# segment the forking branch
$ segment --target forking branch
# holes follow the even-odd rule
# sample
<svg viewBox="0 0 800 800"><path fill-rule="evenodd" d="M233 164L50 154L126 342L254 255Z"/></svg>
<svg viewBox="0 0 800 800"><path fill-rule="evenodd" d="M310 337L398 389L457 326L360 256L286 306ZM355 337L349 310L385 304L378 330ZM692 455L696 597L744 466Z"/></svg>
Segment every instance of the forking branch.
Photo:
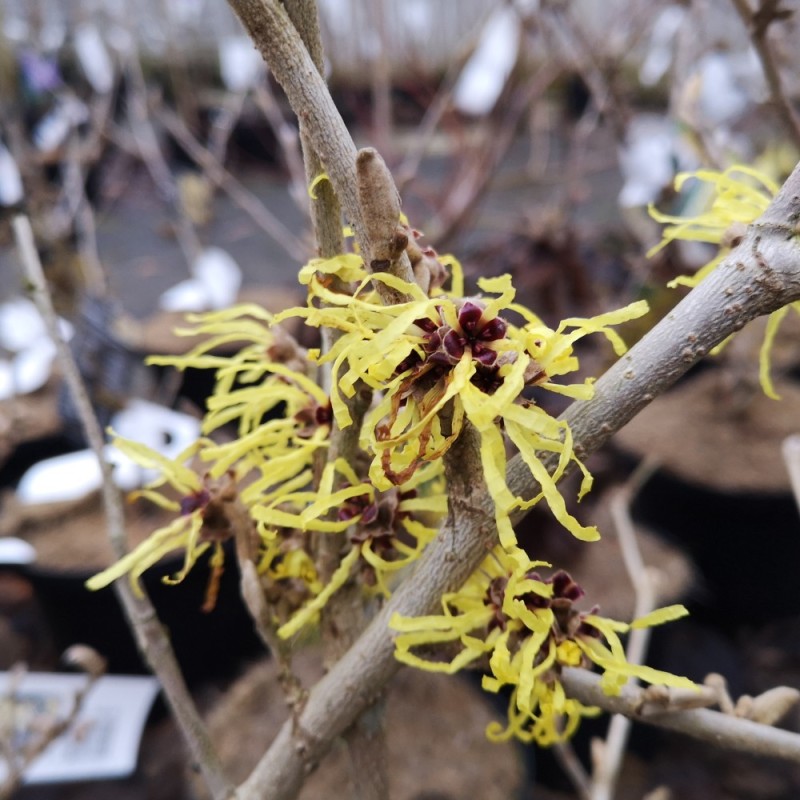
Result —
<svg viewBox="0 0 800 800"><path fill-rule="evenodd" d="M759 315L766 314L800 298L800 253L795 222L800 212L800 168L796 168L770 207L715 271L598 381L593 399L572 404L563 416L573 433L579 458L596 451L622 426L725 338ZM398 668L388 621L395 611L407 617L431 613L444 593L461 585L496 540L491 498L480 489L469 496L471 514L448 519L415 568L357 642L311 692L301 715L284 726L238 794L241 799L293 797L308 770L312 769L330 745L370 703L373 697ZM355 169L356 151L320 77L311 64L280 5L270 0L230 0L309 132L368 262L373 246L359 201ZM519 456L509 462L507 480L510 491L525 498L534 496L538 490ZM609 709L615 705L598 696L592 701ZM774 754L795 758L792 748Z"/></svg>
<svg viewBox="0 0 800 800"><path fill-rule="evenodd" d="M800 170L798 166L764 216L748 230L747 235L711 276L695 289L597 382L594 399L573 403L562 417L570 423L578 451L584 458L599 448L620 428L722 340L759 315L766 314L800 297L800 249L792 227L793 215L800 213ZM461 585L481 561L496 539L489 496L484 491L470 497L474 514L456 524L448 519L411 574L356 643L311 692L297 724L287 723L239 792L242 800L264 797L291 798L301 784L306 771L320 759L332 742L369 703L376 690L398 669L388 622L395 611L405 616L425 615L437 606L442 594ZM508 464L508 484L512 492L529 498L538 491L519 456ZM600 706L617 710L599 697L592 700Z"/></svg>

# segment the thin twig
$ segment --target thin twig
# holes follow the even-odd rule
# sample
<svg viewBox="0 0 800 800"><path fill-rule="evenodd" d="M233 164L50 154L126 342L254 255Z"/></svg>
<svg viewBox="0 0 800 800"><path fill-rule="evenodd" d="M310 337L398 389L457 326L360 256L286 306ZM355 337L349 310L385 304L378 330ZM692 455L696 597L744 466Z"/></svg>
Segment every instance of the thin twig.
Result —
<svg viewBox="0 0 800 800"><path fill-rule="evenodd" d="M552 748L553 754L559 765L571 782L580 800L592 800L592 785L590 777L577 755L571 741L556 742Z"/></svg>
<svg viewBox="0 0 800 800"><path fill-rule="evenodd" d="M385 730L385 698L380 691L373 702L344 734L350 763L354 799L359 800L388 800L388 757ZM329 600L322 612L321 624L325 667L330 668L348 651L362 633L374 611L375 601L366 601L361 582L356 579L347 583ZM359 437L363 418L369 407L372 393L366 386L360 386L352 398L345 400L354 423L343 430L335 426L331 433L328 457L330 463L341 457L350 464L358 463ZM316 560L321 580L328 581L341 560L342 554L341 538L320 532L316 540Z"/></svg>
<svg viewBox="0 0 800 800"><path fill-rule="evenodd" d="M200 167L213 184L226 193L233 202L242 210L272 239L282 247L297 262L303 262L307 255L307 249L293 233L251 192L238 181L194 136L178 115L166 106L162 106L158 112L159 118L165 127L186 152Z"/></svg>
<svg viewBox="0 0 800 800"><path fill-rule="evenodd" d="M87 285L94 294L101 295L106 294L108 287L108 280L98 254L94 213L85 190L85 182L78 155L78 141L74 131L70 137L67 152L67 159L64 167L65 175L64 181L66 194L74 209L77 245L81 258Z"/></svg>
<svg viewBox="0 0 800 800"><path fill-rule="evenodd" d="M146 83L143 74L138 52L134 48L128 55L126 70L131 85L128 95L128 107L131 130L140 157L165 201L169 205L175 216L175 234L185 259L191 268L202 249L198 236L182 205L176 183L162 152L149 114Z"/></svg>
<svg viewBox="0 0 800 800"><path fill-rule="evenodd" d="M310 209L313 229L317 245L317 254L322 258L330 258L343 252L342 216L341 201L337 194L334 181L323 181L316 186L316 198L311 204ZM290 19L299 35L300 41L324 87L324 56L317 9L315 0L288 0L285 5ZM298 118L301 147L307 187L325 171L325 164L331 155L325 150L320 150L313 140L311 122L294 108ZM356 153L353 145L353 159Z"/></svg>
<svg viewBox="0 0 800 800"><path fill-rule="evenodd" d="M694 92L690 89L696 82L697 76L696 72L699 56L697 30L705 21L706 4L691 3L676 35L676 39L671 81L669 89L669 115L683 124L692 148L702 164L720 170L727 166L727 157L708 123L697 115L697 103Z"/></svg>
<svg viewBox="0 0 800 800"><path fill-rule="evenodd" d="M645 566L638 544L636 532L630 514L631 493L629 489L616 492L609 500L611 518L618 537L624 564L635 593L635 604L634 617L644 616L654 609L657 601L655 571ZM612 715L602 752L602 757L594 766L591 794L591 800L610 800L614 795L615 788L631 729L631 721L623 715ZM637 665L643 663L650 637L651 628L638 628L630 632L626 649L626 659L628 663Z"/></svg>
<svg viewBox="0 0 800 800"><path fill-rule="evenodd" d="M618 141L624 140L630 114L630 110L618 88L618 82L613 81L604 69L597 56L596 49L578 20L558 4L542 9L535 19L549 31L550 36L546 37L553 45L560 40L572 67L576 69L591 92L597 111L608 118Z"/></svg>
<svg viewBox="0 0 800 800"><path fill-rule="evenodd" d="M202 772L214 800L223 800L232 796L232 785L225 776L201 718L189 693L168 638L144 589L141 596L135 595L129 581L116 581L114 586L141 650L160 682L177 723L186 741L193 759ZM103 476L102 495L110 542L117 558L122 558L127 552L124 515L121 499L113 480L110 466L104 457L104 437L96 418L73 355L60 333L58 323L35 244L29 218L18 214L12 223L21 263L32 297L58 350L60 365L82 423L87 440L98 459Z"/></svg>
<svg viewBox="0 0 800 800"><path fill-rule="evenodd" d="M248 91L244 90L234 93L225 93L222 102L213 112L207 147L208 151L214 160L221 165L225 163L230 138L237 123L241 117ZM186 124L182 115L176 115Z"/></svg>
<svg viewBox="0 0 800 800"><path fill-rule="evenodd" d="M434 137L439 131L439 126L446 112L451 108L453 94L461 69L461 64L453 64L449 68L435 96L428 106L419 125L414 130L408 148L395 172L398 191L402 193L405 188L418 174L423 159L426 155Z"/></svg>
<svg viewBox="0 0 800 800"><path fill-rule="evenodd" d="M358 715L344 736L350 763L353 794L357 800L388 800L388 763L385 730L385 705L382 693L378 691L371 706ZM326 666L332 665L350 648L362 632L368 620L360 584L352 581L340 589L324 608L321 622ZM325 180L317 188L311 211L319 256L328 258L342 252L341 212L338 198L330 182ZM358 387L353 397L347 400L353 423L344 430L335 425L331 431L328 464L342 457L350 464L356 464L359 450L358 437L363 417L370 405L371 393L366 387ZM288 15L320 77L323 73L324 57L315 0L289 0L286 4ZM321 532L315 540L315 558L322 581L329 580L341 556L341 545L337 538ZM308 186L323 169L323 158L316 148L304 120L300 115L300 138ZM326 349L330 347L335 332L325 330L323 339Z"/></svg>
<svg viewBox="0 0 800 800"><path fill-rule="evenodd" d="M306 48L284 5L274 0L228 0L231 6L248 31L276 79L281 85L301 124L301 135L307 136L313 150L320 160L351 225L365 262L369 267L376 258L374 253L386 244L380 240L384 230L371 231L360 201L356 171L356 148L313 59ZM398 277L409 282L415 281L408 257L397 259ZM378 282L376 289L387 303L396 302L399 294ZM378 188L388 199L396 195L397 191L393 182Z"/></svg>
<svg viewBox="0 0 800 800"><path fill-rule="evenodd" d="M193 84L189 61L193 58L192 50L185 45L186 40L180 35L188 33L188 26L181 31L177 22L178 16L174 10L176 6L173 0L161 0L160 7L156 13L174 27L166 37L166 50L160 58L160 63L166 66L171 91L179 114L188 126L196 127L199 121L198 104L198 92ZM117 6L120 18L125 12L124 6ZM130 30L132 36L138 35ZM139 41L138 37L133 41Z"/></svg>
<svg viewBox="0 0 800 800"><path fill-rule="evenodd" d="M301 150L299 131L285 119L271 86L269 79L266 75L262 80L257 82L253 90L253 98L257 106L265 116L280 145L286 167L290 177L289 189L293 199L300 210L307 213L309 205L309 199L307 188L310 182L307 178Z"/></svg>
<svg viewBox="0 0 800 800"><path fill-rule="evenodd" d="M600 707L609 712L623 714L641 722L674 731L730 749L800 763L800 734L708 709L694 709L662 712L655 714L642 715L640 711L644 698L644 690L638 687L628 686L622 689L620 696L612 697L605 694L600 686L600 676L582 669L565 668L562 673L562 682L569 695L586 705Z"/></svg>
<svg viewBox="0 0 800 800"><path fill-rule="evenodd" d="M770 98L796 147L800 147L800 119L787 98L779 71L775 62L774 54L767 37L769 25L777 19L778 3L773 0L760 0L759 10L753 13L748 0L731 0L744 25L759 58L770 93ZM757 17L761 17L764 21L757 25Z"/></svg>
<svg viewBox="0 0 800 800"><path fill-rule="evenodd" d="M559 74L559 68L547 65L540 68L535 75L527 79L517 95L513 96L508 107L499 118L489 124L477 152L465 161L435 218L426 224L426 233L441 246L467 225L487 186L494 176L498 165L512 144L521 119L534 101L545 93Z"/></svg>

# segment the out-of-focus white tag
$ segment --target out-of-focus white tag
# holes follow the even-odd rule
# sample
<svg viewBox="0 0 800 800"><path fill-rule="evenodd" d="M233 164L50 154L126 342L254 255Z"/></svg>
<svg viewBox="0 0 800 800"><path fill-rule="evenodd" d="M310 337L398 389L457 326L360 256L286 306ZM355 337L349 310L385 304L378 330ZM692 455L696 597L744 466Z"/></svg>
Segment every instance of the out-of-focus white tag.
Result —
<svg viewBox="0 0 800 800"><path fill-rule="evenodd" d="M44 783L121 778L131 774L136 766L140 741L148 714L159 688L157 679L147 676L104 676L99 679L84 698L82 708L74 722L66 732L54 740L24 771L24 783ZM71 709L75 695L86 683L86 677L81 675L45 673L29 673L18 682L15 677L13 698L9 695L10 683L9 673L0 673L0 712L4 717L13 711L12 748L16 751L39 732L39 724L53 718L64 719ZM6 780L8 765L0 754L0 780Z"/></svg>

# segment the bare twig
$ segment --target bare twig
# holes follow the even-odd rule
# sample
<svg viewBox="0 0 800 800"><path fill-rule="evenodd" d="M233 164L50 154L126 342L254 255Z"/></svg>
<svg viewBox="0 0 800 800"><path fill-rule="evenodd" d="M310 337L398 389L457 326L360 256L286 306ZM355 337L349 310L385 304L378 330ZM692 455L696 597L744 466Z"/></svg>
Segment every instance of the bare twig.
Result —
<svg viewBox="0 0 800 800"><path fill-rule="evenodd" d="M250 34L276 79L282 86L292 107L301 123L301 134L307 136L313 150L322 163L348 219L352 225L365 262L369 266L375 259L375 250L380 248L382 230L371 231L360 202L356 172L356 149L327 89L313 58L309 53L283 5L273 0L228 0ZM408 282L415 280L408 259L400 258L396 263L403 268L397 275ZM398 294L379 283L376 287L386 302L396 302ZM394 183L376 188L390 198L396 195Z"/></svg>
<svg viewBox="0 0 800 800"><path fill-rule="evenodd" d="M237 123L241 117L247 95L247 90L234 93L226 93L214 112L208 138L207 148L209 153L216 162L221 165L225 163L230 138ZM186 118L178 114L178 119L185 120Z"/></svg>
<svg viewBox="0 0 800 800"><path fill-rule="evenodd" d="M162 62L166 67L172 93L180 116L189 127L196 127L199 120L198 105L198 94L192 82L192 77L189 63L190 57L190 50L173 31L171 35L166 36L166 52L162 55ZM161 0L158 11L161 18L166 20L177 28L177 15L174 10L175 6L173 0ZM117 12L119 21L125 12L120 5Z"/></svg>
<svg viewBox="0 0 800 800"><path fill-rule="evenodd" d="M620 142L624 139L630 114L630 109L619 89L618 82L613 80L598 59L595 48L578 20L558 3L544 8L535 18L551 33L548 39L552 43L561 41L572 67L578 71L591 93L598 112L606 116L612 125L616 137Z"/></svg>
<svg viewBox="0 0 800 800"><path fill-rule="evenodd" d="M455 184L448 193L435 219L425 226L431 239L436 241L439 246L451 238L468 223L488 184L494 175L497 166L511 145L520 121L533 102L548 89L559 73L559 67L547 65L540 68L536 74L528 79L500 117L491 124L483 141L483 150L467 161L463 170L458 174Z"/></svg>
<svg viewBox="0 0 800 800"><path fill-rule="evenodd" d="M148 663L158 677L174 716L184 736L194 761L199 765L214 800L224 800L232 795L232 786L225 776L202 721L192 700L166 634L144 589L141 597L134 594L128 581L116 581L114 586L138 643ZM20 214L13 219L13 228L22 266L32 297L45 321L50 335L58 349L60 365L85 431L86 437L100 464L103 476L102 495L111 544L117 558L123 557L127 551L124 516L121 499L112 477L110 465L103 459L104 439L71 351L59 332L57 319L36 249L29 219Z"/></svg>
<svg viewBox="0 0 800 800"><path fill-rule="evenodd" d="M224 191L237 206L250 216L256 224L294 259L301 263L307 256L307 249L288 228L284 226L260 200L237 180L193 135L182 120L169 108L162 106L157 113L164 126L187 153L202 169L205 175L219 188Z"/></svg>
<svg viewBox="0 0 800 800"><path fill-rule="evenodd" d="M669 100L670 115L684 124L688 138L699 159L702 164L721 170L727 165L727 158L708 123L698 116L696 99L693 92L689 90L697 76L698 46L697 28L704 22L704 11L708 6L693 2L686 11L686 18L677 33Z"/></svg>
<svg viewBox="0 0 800 800"><path fill-rule="evenodd" d="M267 120L280 144L285 163L290 177L290 193L299 209L308 212L309 200L307 188L310 182L307 178L301 150L299 131L285 119L276 99L268 78L265 77L256 84L253 90L253 99Z"/></svg>
<svg viewBox="0 0 800 800"><path fill-rule="evenodd" d="M619 540L624 564L635 593L635 604L634 617L644 616L654 609L657 601L654 570L645 566L637 540L637 536L630 515L631 491L622 490L615 493L609 501L611 517ZM591 794L591 800L610 800L613 796L631 728L631 721L623 715L614 715L611 719L602 752L602 757L594 766ZM626 660L632 664L643 664L649 641L651 628L640 628L630 631L626 651Z"/></svg>
<svg viewBox="0 0 800 800"><path fill-rule="evenodd" d="M137 50L132 49L128 56L126 69L131 85L128 95L128 104L131 132L139 154L159 191L175 215L175 234L187 263L191 266L201 251L201 244L181 202L174 178L164 157L148 110L147 89Z"/></svg>
<svg viewBox="0 0 800 800"><path fill-rule="evenodd" d="M310 208L313 228L319 257L329 258L343 252L343 243L340 200L334 182L323 181L316 187L316 198ZM323 72L324 60L317 9L315 0L290 0L285 5L290 19L294 26L324 88ZM325 172L325 164L330 156L315 145L310 121L293 106L298 118L301 145L306 177L306 185L310 185L317 177ZM352 152L354 157L355 149L353 145Z"/></svg>
<svg viewBox="0 0 800 800"><path fill-rule="evenodd" d="M351 778L355 800L388 800L388 761L385 731L385 699L382 692L377 692L373 702L344 734L351 768ZM332 667L359 638L374 611L374 600L371 604L365 600L362 584L357 580L351 580L332 597L323 609L321 623L323 642L323 656L326 667ZM367 386L360 386L352 398L345 400L354 423L342 430L336 426L332 429L328 457L330 463L341 457L351 464L357 463L357 455L360 451L358 438L364 416L369 407L372 395ZM316 539L316 559L321 579L327 582L341 561L343 541L338 537L321 532Z"/></svg>
<svg viewBox="0 0 800 800"><path fill-rule="evenodd" d="M783 17L777 0L760 0L758 11L753 11L748 0L731 0L747 31L761 63L762 68L770 93L770 98L795 146L800 147L800 119L788 99L783 86L781 76L776 64L773 50L767 38L768 30L771 23Z"/></svg>
<svg viewBox="0 0 800 800"><path fill-rule="evenodd" d="M85 182L79 159L78 142L74 131L70 136L65 167L65 192L74 210L77 238L77 245L81 258L87 284L94 293L101 295L107 292L107 278L98 254L94 213L85 191Z"/></svg>
<svg viewBox="0 0 800 800"><path fill-rule="evenodd" d="M461 69L461 64L455 64L450 67L433 99L429 104L421 121L414 131L407 150L402 161L395 170L397 189L402 193L405 188L417 175L422 162L445 114L451 108L454 89Z"/></svg>
<svg viewBox="0 0 800 800"><path fill-rule="evenodd" d="M388 796L388 763L384 723L385 705L381 692L377 692L371 705L357 716L345 735L350 764L353 793L357 800L385 800ZM350 582L339 590L322 611L322 625L325 663L329 665L335 663L351 647L369 621L358 582ZM333 185L327 180L317 186L316 197L311 207L313 224L319 256L327 258L342 252L341 209ZM353 397L347 401L354 424L343 430L335 424L331 433L328 462L343 458L354 465L359 448L358 435L363 417L369 406L372 394L365 387L360 387ZM323 72L323 51L315 0L290 0L285 4L288 14L321 79ZM340 560L340 541L322 532L315 541L315 556L321 578L329 580ZM317 149L304 120L300 114L300 137L306 173L306 183L310 184L323 170L323 155ZM333 331L324 331L324 345L330 348ZM393 224L399 221L399 207Z"/></svg>
<svg viewBox="0 0 800 800"><path fill-rule="evenodd" d="M581 669L565 668L562 674L562 681L568 693L586 705L598 706L609 712L623 714L638 721L675 731L730 749L796 762L800 762L800 734L784 730L720 712L702 708L642 715L640 711L645 690L632 686L624 687L619 697L608 697L600 687L600 676Z"/></svg>
<svg viewBox="0 0 800 800"><path fill-rule="evenodd" d="M591 780L586 770L577 755L570 741L558 742L553 745L553 754L559 765L571 782L580 800L592 800L591 790L592 786Z"/></svg>

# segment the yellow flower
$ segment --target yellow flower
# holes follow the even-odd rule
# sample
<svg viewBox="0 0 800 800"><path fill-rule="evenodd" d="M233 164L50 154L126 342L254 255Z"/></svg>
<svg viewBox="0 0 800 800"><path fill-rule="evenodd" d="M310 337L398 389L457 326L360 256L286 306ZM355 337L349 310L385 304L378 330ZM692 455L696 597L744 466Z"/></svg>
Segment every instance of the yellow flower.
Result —
<svg viewBox="0 0 800 800"><path fill-rule="evenodd" d="M495 297L464 298L460 268L451 258L456 294L438 290L431 298L418 287L384 272L361 277L352 296L328 288L331 274L349 282L364 274L356 256L340 256L328 261L315 261L300 274L309 285L309 307L282 312L276 319L300 315L312 326L327 326L341 333L327 353L309 352L320 363L332 363L333 381L331 400L333 415L342 429L353 423L343 396L352 397L361 382L383 395L366 417L361 435L362 445L373 457L368 477L376 489L384 490L407 481L422 464L440 460L458 436L467 420L480 432L483 473L493 499L501 542L508 548L515 544L509 513L513 510L528 508L544 497L557 519L575 535L588 541L599 537L595 528L582 526L568 511L556 484L572 461L585 473L579 496L589 490L592 480L574 453L570 428L522 395L528 385L582 399L592 396L591 380L569 385L553 381L579 368L572 345L588 333L603 333L619 355L626 350L623 341L609 326L643 315L648 309L643 301L592 319L566 319L553 331L530 311L513 302L515 292L509 276L479 280L481 291ZM506 459L504 434L514 444L541 489L541 495L528 501L512 494L505 481ZM411 298L409 302L385 306L369 286L376 280ZM542 462L542 453L557 453L556 467L549 473ZM503 314L521 318L520 325L513 325Z"/></svg>
<svg viewBox="0 0 800 800"><path fill-rule="evenodd" d="M486 730L487 738L495 742L503 742L515 737L525 743L535 742L540 746L545 747L568 740L578 729L581 719L585 717L595 717L601 713L601 709L584 705L576 699L567 697L561 682L537 681L533 687L530 700L531 712L521 710L518 701L518 688L514 689L510 695L508 709L508 724L505 728L500 722L489 723Z"/></svg>
<svg viewBox="0 0 800 800"><path fill-rule="evenodd" d="M179 582L212 542L215 548L210 599L222 564L221 542L232 534L230 528L210 530L211 513L219 526L226 520L218 505L222 500L236 501L246 514L260 549L259 569L282 636L289 636L314 620L325 603L359 567L366 581L388 597L390 576L415 560L437 531L434 524L446 510L441 463L429 465L400 486L380 493L341 458L325 465L316 480L315 473L324 462L317 458L327 450L332 418L329 397L304 373L305 353L272 326L272 316L253 305L189 318L195 324L181 333L210 337L184 356L152 357L150 363L216 370L216 382L201 429L207 435L228 424L237 422L238 434L233 440L216 442L204 437L172 461L142 445L118 439L115 444L137 462L160 471L162 476L138 494L180 514L172 523L156 532L125 558L89 581L89 588L97 589L128 573L136 587L142 573L172 550L185 550L184 568L169 582ZM349 550L327 585L322 585L308 549L308 532L348 535ZM244 345L235 356L218 356L212 351L235 342ZM167 483L181 500L172 499L155 490ZM207 467L199 472L184 463L190 458Z"/></svg>
<svg viewBox="0 0 800 800"><path fill-rule="evenodd" d="M86 586L91 590L98 590L127 574L135 591L141 595L139 580L142 573L173 551L184 550L184 564L177 574L163 579L167 583L180 583L202 554L211 546L214 551L210 560L211 574L203 608L208 611L214 606L224 560L223 543L234 535L232 507L239 499L235 478L229 472L219 479L211 479L207 474L202 477L185 463L194 456L203 445L203 440L194 443L171 461L143 444L129 441L117 437L113 440L116 447L142 466L161 471L161 476L139 491L131 493L130 498L143 497L166 509L176 512L178 516L169 524L156 530L143 542L119 561L87 581ZM175 499L155 490L165 485L179 496Z"/></svg>
<svg viewBox="0 0 800 800"><path fill-rule="evenodd" d="M684 217L663 214L650 205L649 212L656 221L667 224L661 242L649 251L648 256L652 256L670 242L675 240L698 241L720 245L720 250L715 257L692 276L680 276L669 283L670 288L679 285L695 287L722 262L730 249L725 243L726 235L734 225L748 225L756 221L766 210L779 187L776 183L763 173L749 167L738 165L721 172L706 170L681 174L676 177L675 187L679 192L689 178L704 182L707 208L697 215ZM791 309L800 314L800 302L795 302L780 309L769 316L767 327L759 358L759 373L761 386L766 395L779 400L770 376L770 354L774 339L781 322Z"/></svg>
<svg viewBox="0 0 800 800"><path fill-rule="evenodd" d="M205 335L209 337L186 355L150 357L147 363L173 366L180 370L188 368L216 370L216 382L202 424L203 433L208 434L237 421L237 437L220 443L207 442L199 451L200 459L210 463L209 476L219 478L234 467L244 479L241 497L258 521L262 535L270 537L269 526L287 526L290 510L279 520L281 504L304 503L310 494L316 455L327 447L332 418L328 396L304 371L307 363L306 354L289 336L273 325L273 315L255 305L244 305L221 311L187 317L195 326L177 330L180 335ZM295 520L304 531L307 520L317 519L342 500L343 495L327 496L324 484L317 502L304 510L303 519ZM243 345L235 354L222 356L213 353L214 349L235 343Z"/></svg>
<svg viewBox="0 0 800 800"><path fill-rule="evenodd" d="M256 305L246 304L215 312L186 316L194 326L175 330L178 335L208 337L184 356L152 356L147 359L147 364L172 366L181 371L190 368L215 370L215 384L203 422L203 432L207 434L238 419L239 436L252 435L259 427L266 416L278 414L289 421L299 415L306 423L327 424L329 419L327 394L304 372L307 363L306 352L287 334L273 324L273 315ZM241 346L235 354L218 355L212 351L231 345Z"/></svg>
<svg viewBox="0 0 800 800"><path fill-rule="evenodd" d="M231 501L245 509L263 545L276 536L276 526L264 523L266 511L280 506L311 485L316 455L327 447L332 415L327 395L301 371L305 354L281 332L270 330L271 315L254 305L190 317L195 326L178 332L187 335L205 334L209 337L185 356L151 358L149 363L166 364L182 369L190 367L215 369L216 382L201 429L207 434L236 421L239 435L229 441L216 442L203 437L172 461L138 443L116 439L117 446L139 464L160 470L161 477L133 496L142 496L180 514L171 524L158 530L125 558L89 581L89 588L97 589L128 573L135 587L141 574L172 550L185 550L184 568L170 582L180 582L204 551L213 543L212 580L207 600L211 604L223 557L221 543L233 533L224 525ZM340 498L323 498L304 513L310 519L323 514ZM214 355L214 349L234 343L244 345L232 356ZM181 500L174 500L154 490L168 483ZM194 457L197 470L184 463ZM212 529L212 518L221 529Z"/></svg>
<svg viewBox="0 0 800 800"><path fill-rule="evenodd" d="M302 607L311 599L319 595L324 587L309 551L309 535L295 529L278 529L272 538L262 539L262 551L257 570L260 577L265 599L271 611L273 624L277 626L283 625Z"/></svg>
<svg viewBox="0 0 800 800"><path fill-rule="evenodd" d="M391 576L413 563L437 533L436 523L447 510L447 501L441 486L442 464L430 465L401 486L385 492L376 492L369 483L359 481L351 467L345 461L339 460L325 467L318 492L302 492L284 498L283 508L273 508L270 512L255 511L266 523L292 525L299 529L338 533L349 530L349 549L325 587L321 589L278 630L279 637L288 638L315 621L327 601L360 569L363 582L368 586L372 586L385 597L391 596L388 582ZM337 473L346 479L344 488L333 491ZM285 511L288 503L295 504L295 512ZM338 511L334 519L329 517L332 510Z"/></svg>
<svg viewBox="0 0 800 800"><path fill-rule="evenodd" d="M399 632L395 640L397 660L430 671L452 673L479 659L488 660L489 675L483 675L483 689L497 693L505 684L513 687L507 729L492 724L486 734L496 741L514 736L544 745L563 740L574 732L580 718L597 712L567 697L558 677L563 666L599 666L603 671L601 686L607 694L616 695L631 676L649 683L688 688L694 687L692 681L642 665L628 664L619 634L634 628L647 627L683 617L687 612L682 606L665 607L627 624L577 610L574 606L584 592L563 570L544 580L535 570L548 564L530 561L522 551L496 548L459 591L442 597L443 614L409 618L394 614L389 626ZM446 661L432 661L414 652L415 648L446 644L458 648Z"/></svg>

